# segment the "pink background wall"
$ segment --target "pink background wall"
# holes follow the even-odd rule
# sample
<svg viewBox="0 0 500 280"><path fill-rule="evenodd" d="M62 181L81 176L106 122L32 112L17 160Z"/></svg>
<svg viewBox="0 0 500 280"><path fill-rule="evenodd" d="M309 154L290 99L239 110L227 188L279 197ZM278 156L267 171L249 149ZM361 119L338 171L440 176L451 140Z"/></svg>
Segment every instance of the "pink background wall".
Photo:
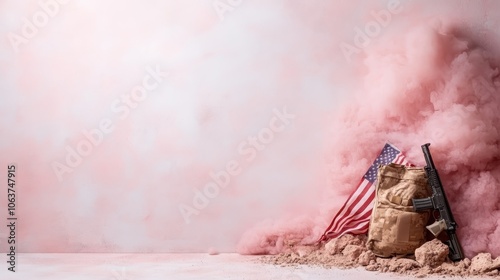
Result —
<svg viewBox="0 0 500 280"><path fill-rule="evenodd" d="M363 28L374 18L372 11L388 10L388 1L259 1L154 1L68 1L64 4L47 0L41 3L59 3L48 7L53 13L44 24L44 8L36 1L0 1L0 136L0 222L6 221L6 165L17 163L18 252L107 252L234 251L243 234L257 224L271 227L280 221L290 221L286 225L306 226L312 236L318 236L354 186L332 183L338 170L331 171L329 163L337 155L331 140L343 138L331 123L349 115L339 116L339 109L353 99L353 92L364 92L362 84L369 68L363 62L367 55L363 50L346 56L340 47L342 43L354 44L358 27ZM396 42L416 26L438 19L456 26L456 33L493 54L500 45L498 35L500 3L495 1L401 1L398 12L367 43L366 50ZM344 156L343 169L354 163L352 179L354 185L383 143L379 136L372 146L365 143L364 158ZM193 203L198 191L203 192L213 180L210 173L223 171L229 163L235 171L224 188L212 187L213 196ZM395 141L403 149L413 149L413 160L420 161L419 146L427 139L423 136L412 142ZM8 233L3 226L0 235L0 249L5 252ZM147 69L156 69L169 74L155 78ZM33 23L34 15L39 27L30 30L24 18ZM84 135L99 130L93 144ZM354 151L357 139L344 138ZM84 154L80 159L68 153L79 149ZM195 213L186 219L178 208ZM293 116L279 118L276 110ZM150 89L140 93L143 84ZM250 137L259 139L254 146Z"/></svg>

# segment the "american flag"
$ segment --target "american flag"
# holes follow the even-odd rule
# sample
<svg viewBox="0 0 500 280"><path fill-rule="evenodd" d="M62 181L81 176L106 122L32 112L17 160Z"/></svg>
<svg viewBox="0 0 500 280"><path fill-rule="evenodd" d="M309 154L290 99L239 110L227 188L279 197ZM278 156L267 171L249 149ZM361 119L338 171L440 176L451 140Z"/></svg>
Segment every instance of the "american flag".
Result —
<svg viewBox="0 0 500 280"><path fill-rule="evenodd" d="M366 234L368 230L371 213L373 208L373 204L375 196L375 182L377 178L378 166L391 163L404 164L408 163L403 153L396 147L390 143L386 143L381 152L361 180L355 191L351 194L346 202L338 212L325 232L319 241L323 241L341 236L347 233L356 234Z"/></svg>

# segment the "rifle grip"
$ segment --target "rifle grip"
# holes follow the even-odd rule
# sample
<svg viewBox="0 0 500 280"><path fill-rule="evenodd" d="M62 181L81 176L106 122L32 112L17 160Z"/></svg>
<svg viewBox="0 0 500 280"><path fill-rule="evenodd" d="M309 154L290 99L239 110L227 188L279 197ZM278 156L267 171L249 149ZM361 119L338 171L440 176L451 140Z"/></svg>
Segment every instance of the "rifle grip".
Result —
<svg viewBox="0 0 500 280"><path fill-rule="evenodd" d="M433 209L434 207L434 205L432 201L432 198L428 197L430 198L412 199L412 202L414 211L418 212L429 209Z"/></svg>

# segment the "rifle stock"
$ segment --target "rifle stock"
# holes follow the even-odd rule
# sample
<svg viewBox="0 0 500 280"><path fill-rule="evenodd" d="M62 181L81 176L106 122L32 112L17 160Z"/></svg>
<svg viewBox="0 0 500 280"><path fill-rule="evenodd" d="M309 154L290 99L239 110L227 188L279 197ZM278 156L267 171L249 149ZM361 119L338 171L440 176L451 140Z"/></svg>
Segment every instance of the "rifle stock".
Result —
<svg viewBox="0 0 500 280"><path fill-rule="evenodd" d="M462 260L464 257L462 249L457 236L455 232L448 232L449 241L448 239L447 244L448 245L450 249L449 256L451 260L456 261Z"/></svg>

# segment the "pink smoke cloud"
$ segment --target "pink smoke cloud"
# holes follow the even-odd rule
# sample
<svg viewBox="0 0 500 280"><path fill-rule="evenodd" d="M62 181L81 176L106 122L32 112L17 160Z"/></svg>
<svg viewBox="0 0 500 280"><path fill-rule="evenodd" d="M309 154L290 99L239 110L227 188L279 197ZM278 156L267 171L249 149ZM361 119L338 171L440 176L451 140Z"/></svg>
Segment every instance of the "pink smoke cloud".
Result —
<svg viewBox="0 0 500 280"><path fill-rule="evenodd" d="M356 177L362 174L383 144L388 141L405 150L413 163L424 166L420 145L431 141L435 162L440 172L450 203L459 226L458 234L466 255L470 257L479 252L489 252L496 256L500 254L500 228L498 223L500 216L500 198L497 194L500 181L500 134L500 81L498 77L498 69L493 62L491 54L463 38L458 37L451 27L434 23L410 29L405 36L393 39L392 44L381 44L367 50L364 62L367 71L362 75L363 89L352 104L344 108L333 125L337 137L332 138L331 185L325 193L338 193L333 196L327 196L327 200L335 201L343 189L352 189L357 182ZM299 223L293 219L290 223L301 224L290 228L288 223L278 222L272 225L266 224L246 233L239 245L241 253L278 253L287 241L297 239L306 244L320 235L319 225L306 219ZM335 213L321 209L321 213Z"/></svg>
<svg viewBox="0 0 500 280"><path fill-rule="evenodd" d="M495 33L499 24L496 2L401 1L401 11L391 14L390 23L361 51L352 55L350 64L338 46L340 42L354 43L355 27L363 28L374 19L372 13L387 9L389 1L293 1L244 1L220 20L211 1L167 1L131 2L67 1L49 22L15 52L7 36L11 31L22 35L23 16L30 19L42 9L38 1L0 1L0 31L4 36L0 43L0 115L0 167L15 162L19 168L19 216L22 222L16 233L21 241L20 252L199 252L209 249L232 253L240 240L240 253L278 253L287 239L311 242L319 236L387 139L406 151L413 162L423 164L420 145L430 141L460 227L459 235L468 253L485 250L498 254L497 205L492 190L496 184L496 97L495 51L500 43ZM179 211L178 204L191 204L195 193L212 180L210 173L222 171L231 159L240 162L243 171L187 225ZM95 130L103 119L110 119L115 127L60 183L50 164L55 161L66 163L67 147L75 147L85 138L81 130ZM172 74L123 120L110 108L112 103L142 83L146 67L158 65ZM268 126L274 110L285 107L297 117L250 162L238 153L238 145ZM431 16L456 24L454 29L419 27ZM0 231L0 250L6 250L7 233ZM6 209L0 209L0 219L6 220ZM0 191L0 200L5 201L6 191ZM0 169L0 179L7 171Z"/></svg>

